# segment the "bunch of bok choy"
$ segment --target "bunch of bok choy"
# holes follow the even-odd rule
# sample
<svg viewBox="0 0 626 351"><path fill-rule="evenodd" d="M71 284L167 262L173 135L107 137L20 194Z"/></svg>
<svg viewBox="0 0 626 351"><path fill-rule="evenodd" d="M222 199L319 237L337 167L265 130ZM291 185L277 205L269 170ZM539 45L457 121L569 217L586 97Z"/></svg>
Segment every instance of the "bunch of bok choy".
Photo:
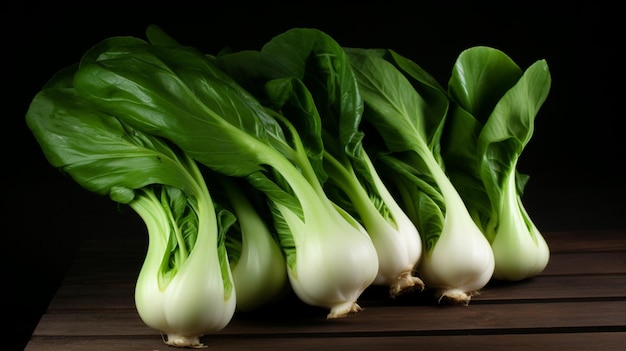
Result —
<svg viewBox="0 0 626 351"><path fill-rule="evenodd" d="M171 43L156 45L137 38L111 37L95 46L84 55L74 78L74 85L78 93L101 111L116 116L137 130L159 136L177 145L195 160L216 172L233 177L241 177L267 196L274 216L274 225L284 252L291 287L301 300L311 305L329 308L328 318L336 318L360 310L357 299L376 277L378 266L375 249L370 238L358 221L332 203L325 194L315 171L320 167L323 148L312 149L310 144L304 145L296 129L281 115L264 107L231 77L219 68L204 54L194 48Z"/></svg>
<svg viewBox="0 0 626 351"><path fill-rule="evenodd" d="M327 318L338 318L360 310L358 299L369 285L385 286L393 297L416 288L433 290L438 301L466 304L493 278L517 281L540 273L548 263L549 248L520 201L528 177L517 171L518 158L532 135L534 118L546 98L551 83L547 63L542 59L523 71L503 52L487 47L473 47L459 54L446 90L417 63L392 50L343 47L330 36L313 28L293 28L272 38L260 50L224 51L211 55L181 44L156 26L147 27L147 40L128 36L109 37L89 49L76 64L58 72L33 99L25 120L51 165L69 175L84 188L133 209L145 222L149 239L147 253L134 291L137 310L144 323L164 334L167 345L202 348L201 336L223 329L237 311L251 311L293 292L303 303L328 309Z"/></svg>
<svg viewBox="0 0 626 351"><path fill-rule="evenodd" d="M270 107L281 112L297 129L305 144L310 142L317 143L321 134L323 145L323 173L317 173L326 193L333 201L360 221L372 239L378 255L379 269L374 284L390 287L391 297L416 286L421 290L425 284L413 273L421 258L422 247L419 234L416 227L396 202L380 178L363 146L364 133L359 129L363 107L361 96L351 67L343 48L328 35L316 29L294 28L274 37L259 51L246 51L219 55L215 60L219 65Z"/></svg>

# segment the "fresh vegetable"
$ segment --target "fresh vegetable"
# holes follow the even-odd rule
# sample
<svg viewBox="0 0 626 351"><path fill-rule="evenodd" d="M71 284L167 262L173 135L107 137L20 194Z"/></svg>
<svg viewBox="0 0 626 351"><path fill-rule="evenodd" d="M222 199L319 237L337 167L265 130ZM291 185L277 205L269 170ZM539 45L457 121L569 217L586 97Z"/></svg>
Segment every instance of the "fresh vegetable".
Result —
<svg viewBox="0 0 626 351"><path fill-rule="evenodd" d="M266 214L268 210L265 204L265 197L241 179L221 175L210 172L209 180L214 182L211 191L214 197L236 217L236 222L229 226L225 237L227 250L235 287L237 291L237 311L246 312L253 311L268 304L280 301L289 291L285 257L268 220L271 216Z"/></svg>
<svg viewBox="0 0 626 351"><path fill-rule="evenodd" d="M84 55L74 79L76 90L92 104L139 130L162 137L177 145L194 159L213 170L227 176L245 178L253 186L266 194L271 206L276 230L285 253L289 279L294 292L306 303L330 309L328 318L340 317L360 309L356 300L375 278L378 268L375 249L370 238L358 221L332 203L326 196L316 174L321 164L322 149L305 148L295 128L280 114L265 108L233 79L217 67L206 55L191 47L168 45L154 45L136 38L114 37L104 41ZM312 155L320 155L317 161Z"/></svg>
<svg viewBox="0 0 626 351"><path fill-rule="evenodd" d="M545 59L537 61L524 72L502 51L488 47L473 47L462 52L456 61L449 84L449 92L453 102L443 152L449 175L469 209L474 220L491 244L495 257L494 278L515 281L538 275L547 266L550 255L548 245L526 211L521 198L529 177L517 171L518 159L532 136L535 117L548 95L551 83L550 73Z"/></svg>
<svg viewBox="0 0 626 351"><path fill-rule="evenodd" d="M217 212L197 164L189 156L167 141L130 127L115 116L106 114L96 109L76 92L71 82L77 67L73 66L58 73L34 98L26 114L26 121L48 160L54 167L69 175L84 188L95 193L107 196L122 205L128 205L140 215L148 229L149 243L146 256L137 280L135 298L138 314L147 325L165 334L165 341L168 345L195 347L202 346L199 339L202 335L220 330L228 324L234 314L236 295L224 244L223 227L218 227L218 218L229 217L229 213Z"/></svg>
<svg viewBox="0 0 626 351"><path fill-rule="evenodd" d="M324 173L317 173L327 195L336 203L360 221L372 239L378 255L380 269L373 284L388 286L392 297L412 287L423 288L423 282L412 274L420 260L422 251L421 240L416 227L396 202L380 178L363 145L364 133L359 129L363 108L363 104L353 72L343 48L328 35L316 29L294 28L274 37L259 51L246 51L219 55L216 59L217 64L250 90L255 92L258 99L270 107L281 110L283 114L297 129L305 144L311 140L317 143L321 133L324 148L323 161Z"/></svg>
<svg viewBox="0 0 626 351"><path fill-rule="evenodd" d="M146 30L148 40L125 36L107 38L87 51L77 64L60 71L34 96L25 120L51 165L72 177L82 187L133 209L145 222L149 240L146 256L137 280L135 300L138 313L146 324L164 334L167 345L202 348L201 336L225 328L236 311L248 312L281 299L290 289L306 304L328 309L327 318L337 318L362 309L356 301L370 284L388 286L393 297L414 287L432 289L438 301L465 304L492 279L521 280L542 272L549 259L548 246L520 201L528 178L516 170L519 156L532 135L534 119L547 96L551 83L547 63L541 59L523 71L503 52L487 47L474 47L460 53L446 91L418 64L390 49L345 48L317 29L293 28L273 38L260 49L208 54L179 43L155 25Z"/></svg>
<svg viewBox="0 0 626 351"><path fill-rule="evenodd" d="M459 194L446 174L440 153L440 139L449 105L446 94L436 81L415 63L390 50L348 48L347 51L365 104L364 119L378 131L383 142L378 157L380 167L386 169L385 177L395 188L395 193L404 209L417 226L423 241L424 252L418 273L428 288L433 289L439 300L445 299L451 302L466 304L470 301L472 294L481 289L490 281L494 268L494 257L488 242L472 219Z"/></svg>

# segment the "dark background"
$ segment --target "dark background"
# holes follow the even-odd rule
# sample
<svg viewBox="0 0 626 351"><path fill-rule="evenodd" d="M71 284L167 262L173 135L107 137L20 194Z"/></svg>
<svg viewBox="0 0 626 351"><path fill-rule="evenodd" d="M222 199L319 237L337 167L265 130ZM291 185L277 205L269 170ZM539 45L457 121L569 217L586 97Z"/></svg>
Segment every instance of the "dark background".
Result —
<svg viewBox="0 0 626 351"><path fill-rule="evenodd" d="M66 4L62 2L12 1L2 9L2 165L3 182L2 239L3 291L3 306L5 326L2 348L22 350L72 262L83 238L94 235L146 235L143 223L132 213L119 213L112 201L87 192L50 166L24 123L24 116L31 100L56 70L77 62L85 51L106 37L118 35L144 36L145 27L156 23L180 42L214 54L225 46L235 49L258 49L273 36L293 27L313 27L323 30L344 46L391 48L418 63L445 86L455 60L461 51L474 45L488 45L502 50L524 69L539 59L546 59L552 74L552 89L535 122L535 133L519 161L518 170L531 176L522 200L541 231L597 230L626 229L623 176L624 150L623 110L616 107L624 99L618 74L623 74L623 56L617 52L624 43L623 27L616 8L597 1L565 2L566 6L555 6L545 2L509 1L504 5L462 1L398 2L391 1L355 3L303 1L278 5L260 1L251 3L199 1L145 2L91 2Z"/></svg>

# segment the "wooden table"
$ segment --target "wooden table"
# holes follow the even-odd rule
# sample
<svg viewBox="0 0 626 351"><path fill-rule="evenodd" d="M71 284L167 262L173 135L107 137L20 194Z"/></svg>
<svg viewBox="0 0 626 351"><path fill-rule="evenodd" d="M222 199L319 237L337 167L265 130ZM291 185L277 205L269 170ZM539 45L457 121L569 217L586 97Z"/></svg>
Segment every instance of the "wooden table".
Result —
<svg viewBox="0 0 626 351"><path fill-rule="evenodd" d="M414 350L586 350L623 350L626 342L626 233L621 231L543 233L551 249L551 262L541 275L524 281L512 283L490 283L466 306L438 305L420 293L393 299L387 297L385 289L369 287L359 299L362 311L342 319L326 320L326 310L305 305L291 295L279 304L254 313L237 314L222 331L201 338L210 350L348 350L401 349ZM162 343L160 334L144 325L134 307L134 283L145 253L146 237L87 238L75 263L39 323L24 351L123 350L176 350Z"/></svg>

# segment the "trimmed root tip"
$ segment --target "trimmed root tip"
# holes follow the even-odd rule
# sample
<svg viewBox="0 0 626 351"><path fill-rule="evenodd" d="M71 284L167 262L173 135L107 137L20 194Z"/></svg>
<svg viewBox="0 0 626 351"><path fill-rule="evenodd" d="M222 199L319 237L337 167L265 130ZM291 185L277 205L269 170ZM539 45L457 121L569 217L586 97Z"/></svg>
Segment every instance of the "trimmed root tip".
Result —
<svg viewBox="0 0 626 351"><path fill-rule="evenodd" d="M164 341L166 345L183 348L192 348L196 349L203 348L207 348L207 346L199 341L199 336L188 336L174 335L168 334L166 339Z"/></svg>
<svg viewBox="0 0 626 351"><path fill-rule="evenodd" d="M346 302L346 303L333 307L330 312L327 316L327 319L332 319L341 318L346 316L350 313L355 313L360 311L363 309L355 302Z"/></svg>
<svg viewBox="0 0 626 351"><path fill-rule="evenodd" d="M463 305L468 306L471 299L473 293L467 293L461 290L457 289L447 289L439 291L438 295L438 303L445 303Z"/></svg>
<svg viewBox="0 0 626 351"><path fill-rule="evenodd" d="M406 272L401 275L395 283L390 286L390 295L393 299L401 294L418 290L420 292L425 289L425 284L420 278L412 276L410 272Z"/></svg>

